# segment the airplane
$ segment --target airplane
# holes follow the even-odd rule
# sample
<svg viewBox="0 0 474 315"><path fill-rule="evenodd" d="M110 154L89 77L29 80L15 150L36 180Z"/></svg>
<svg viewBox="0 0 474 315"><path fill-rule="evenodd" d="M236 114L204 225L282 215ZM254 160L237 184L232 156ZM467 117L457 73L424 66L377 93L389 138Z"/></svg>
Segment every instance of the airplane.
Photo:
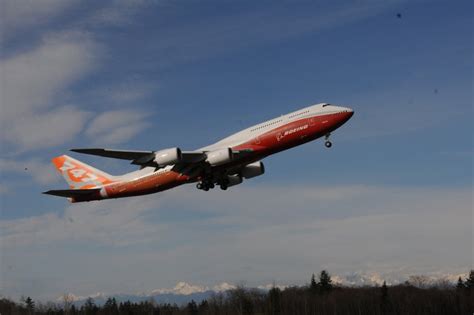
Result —
<svg viewBox="0 0 474 315"><path fill-rule="evenodd" d="M67 155L62 155L52 159L52 163L68 183L70 190L50 190L43 193L68 198L71 203L143 195L164 191L186 183L195 183L198 189L206 191L218 186L223 190L265 173L265 167L261 160L268 156L314 140L324 136L326 148L330 148L333 144L329 140L331 133L348 121L355 114L352 109L325 103L319 103L264 122L235 133L211 145L192 151L185 151L177 147L154 151L142 151L116 150L100 148L89 148L71 149L73 152L118 159L129 160L131 164L139 166L139 170L119 176L114 176L77 160Z"/></svg>

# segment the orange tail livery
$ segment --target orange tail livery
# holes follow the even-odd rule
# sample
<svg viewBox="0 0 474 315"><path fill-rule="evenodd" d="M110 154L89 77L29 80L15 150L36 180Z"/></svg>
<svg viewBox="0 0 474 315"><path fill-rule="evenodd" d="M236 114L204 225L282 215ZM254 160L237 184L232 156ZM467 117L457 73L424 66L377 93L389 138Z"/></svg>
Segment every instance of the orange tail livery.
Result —
<svg viewBox="0 0 474 315"><path fill-rule="evenodd" d="M62 155L52 159L52 162L57 170L64 178L69 185L69 190L51 190L47 192L48 194L65 197L69 197L71 202L78 201L84 197L90 197L99 194L101 189L104 185L110 184L116 181L113 176L66 155Z"/></svg>

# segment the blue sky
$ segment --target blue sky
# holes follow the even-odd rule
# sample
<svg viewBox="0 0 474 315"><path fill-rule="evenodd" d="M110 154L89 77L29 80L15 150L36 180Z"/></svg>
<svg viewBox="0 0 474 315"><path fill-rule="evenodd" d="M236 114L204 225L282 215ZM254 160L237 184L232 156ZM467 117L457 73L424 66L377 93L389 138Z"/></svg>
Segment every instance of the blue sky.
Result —
<svg viewBox="0 0 474 315"><path fill-rule="evenodd" d="M33 2L3 1L0 8L1 131L0 294L15 297L23 295L51 298L66 292L85 295L97 292L144 292L173 285L180 280L209 286L223 281L256 285L268 283L304 284L310 274L326 268L334 273L371 272L396 279L419 273L442 275L462 273L473 267L472 200L472 90L473 86L472 1L372 1L218 1L151 1L69 2L43 0ZM147 150L178 146L184 149L198 148L260 121L322 101L354 108L355 116L331 137L335 146L327 151L320 140L265 159L267 174L227 191L200 192L190 185L156 195L115 201L70 205L63 199L40 195L41 191L66 186L49 163L50 158L67 152L69 148L97 146ZM113 174L133 170L124 161L76 156Z"/></svg>

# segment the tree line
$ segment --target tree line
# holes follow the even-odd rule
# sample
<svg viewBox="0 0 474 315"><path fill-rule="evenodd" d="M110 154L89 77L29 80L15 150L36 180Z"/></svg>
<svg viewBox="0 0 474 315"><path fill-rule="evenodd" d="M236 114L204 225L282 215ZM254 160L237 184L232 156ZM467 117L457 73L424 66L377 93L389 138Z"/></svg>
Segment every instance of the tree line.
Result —
<svg viewBox="0 0 474 315"><path fill-rule="evenodd" d="M109 298L104 305L98 306L91 297L80 307L76 306L70 300L66 299L61 304L49 303L37 303L30 297L24 298L20 303L4 298L0 298L0 315L35 315L130 315L139 314L162 315L267 315L370 314L382 315L397 314L458 314L462 315L474 313L474 270L471 270L466 280L459 278L456 286L446 282L439 282L433 285L426 282L422 276L412 277L403 284L391 285L384 283L380 286L348 287L334 284L329 273L323 269L317 277L313 274L308 285L299 287L295 286L282 289L274 287L267 292L257 289L252 289L241 287L221 293L214 294L211 298L198 302L192 301L184 305L179 306L175 304L157 304L152 300L134 303L127 301L118 303L114 298Z"/></svg>

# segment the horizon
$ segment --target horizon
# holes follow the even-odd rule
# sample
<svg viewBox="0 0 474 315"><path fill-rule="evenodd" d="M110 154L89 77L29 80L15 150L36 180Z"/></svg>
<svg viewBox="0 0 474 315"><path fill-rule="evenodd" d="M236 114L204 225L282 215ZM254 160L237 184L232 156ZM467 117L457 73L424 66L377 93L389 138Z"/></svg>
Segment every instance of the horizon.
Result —
<svg viewBox="0 0 474 315"><path fill-rule="evenodd" d="M302 285L310 274L326 268L333 275L378 274L400 279L415 275L462 275L474 268L473 235L473 89L472 1L417 1L297 2L135 1L90 2L45 0L31 2L3 1L0 7L0 71L1 75L0 122L0 296L52 299L68 291L81 297L96 292L143 292L172 287L180 281L206 288L221 283L246 283L250 288L271 283ZM327 150L320 139L264 159L266 173L225 191L197 191L193 184L147 196L70 205L63 199L40 194L43 190L67 188L49 160L75 147L100 147L135 150L155 150L173 147L190 150L209 145L235 132L296 109L323 102L350 107L356 114L331 136L332 148ZM137 169L126 162L71 153L73 157L114 175Z"/></svg>
<svg viewBox="0 0 474 315"><path fill-rule="evenodd" d="M264 291L268 291L273 288L277 288L281 290L294 287L309 287L310 281L298 284L286 284L274 283L263 284L251 287L247 286L243 283L231 284L233 283L223 282L210 286L202 286L198 284L193 284L182 281L178 281L174 287L170 288L157 288L147 292L97 292L81 296L76 295L72 292L66 292L53 298L36 300L43 303L52 302L63 302L65 294L73 302L84 302L88 299L93 299L95 303L101 304L106 299L119 297L123 300L134 298L149 298L172 295L191 298L197 294L213 292L214 293L222 293L239 288L252 289L256 289ZM454 289L459 278L465 281L469 276L469 272L458 274L411 275L397 279L386 277L378 273L359 273L355 272L344 276L329 274L333 285L352 288L379 287L385 283L388 286L396 286L409 284L416 287L418 286L426 288L450 285ZM7 296L1 296L4 298L10 298ZM192 301L188 299L185 303ZM23 295L19 301L25 297Z"/></svg>

